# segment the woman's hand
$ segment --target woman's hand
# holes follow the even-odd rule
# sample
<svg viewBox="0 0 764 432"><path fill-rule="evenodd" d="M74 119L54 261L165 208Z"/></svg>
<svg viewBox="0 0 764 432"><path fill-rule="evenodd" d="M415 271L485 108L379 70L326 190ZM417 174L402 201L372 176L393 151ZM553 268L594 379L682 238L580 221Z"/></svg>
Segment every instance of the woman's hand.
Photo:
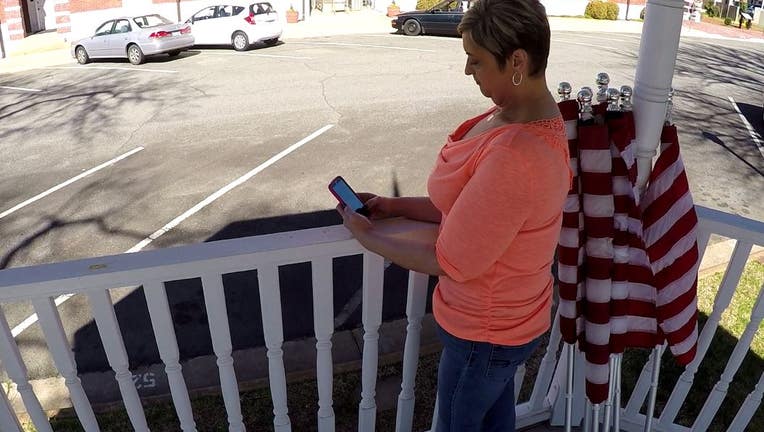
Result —
<svg viewBox="0 0 764 432"><path fill-rule="evenodd" d="M336 209L341 216L342 217L344 226L352 233L354 237L360 241L372 228L372 224L369 219L346 206L343 207L341 204L338 204Z"/></svg>
<svg viewBox="0 0 764 432"><path fill-rule="evenodd" d="M389 218L395 216L392 211L391 206L392 202L392 198L375 195L376 194L362 192L357 195L369 210L370 218L374 220Z"/></svg>

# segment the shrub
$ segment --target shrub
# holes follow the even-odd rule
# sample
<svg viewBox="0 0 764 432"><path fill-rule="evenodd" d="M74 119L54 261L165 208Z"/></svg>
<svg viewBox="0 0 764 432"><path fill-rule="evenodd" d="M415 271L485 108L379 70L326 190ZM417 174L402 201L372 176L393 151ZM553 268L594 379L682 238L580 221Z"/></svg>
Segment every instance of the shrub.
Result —
<svg viewBox="0 0 764 432"><path fill-rule="evenodd" d="M607 2L603 0L593 0L586 5L585 16L589 18L598 19L616 20L618 17L619 8L617 4L613 2Z"/></svg>
<svg viewBox="0 0 764 432"><path fill-rule="evenodd" d="M730 25L732 21L731 18L725 18L724 20L724 24L728 26L729 25Z"/></svg>
<svg viewBox="0 0 764 432"><path fill-rule="evenodd" d="M417 0L416 7L417 10L426 10L430 9L439 3L442 0Z"/></svg>

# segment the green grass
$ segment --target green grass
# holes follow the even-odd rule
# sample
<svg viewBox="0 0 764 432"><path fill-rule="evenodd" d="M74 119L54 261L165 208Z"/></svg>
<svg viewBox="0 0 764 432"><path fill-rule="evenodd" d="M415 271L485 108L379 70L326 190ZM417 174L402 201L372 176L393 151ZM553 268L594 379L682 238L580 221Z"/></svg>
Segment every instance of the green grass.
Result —
<svg viewBox="0 0 764 432"><path fill-rule="evenodd" d="M750 320L750 314L764 279L764 264L752 260L747 265L729 307L722 317L711 346L695 377L694 384L677 419L678 423L689 427L700 412L707 396L719 379L736 344ZM709 430L713 432L726 430L746 397L752 390L764 370L764 332L758 332L742 365L734 378L727 397ZM334 374L334 407L338 432L355 431L357 427L357 413L360 400L360 370ZM435 395L438 352L421 356L417 375L414 431L420 431L429 429ZM293 431L307 432L316 430L317 391L315 379L288 383L289 412ZM272 404L268 387L241 392L242 413L247 430L273 430ZM206 432L228 430L222 396L212 394L192 398L192 406L198 430ZM172 404L168 401L144 401L144 408L150 429L165 432L181 431ZM677 380L684 369L676 364L668 353L663 359L656 411L656 417L660 414ZM722 273L717 273L699 280L698 293L701 328L711 313L714 300L722 278ZM649 354L649 350L630 350L624 355L623 372L623 395L630 393ZM103 432L133 431L126 413L121 409L96 415ZM69 411L50 420L55 432L78 432L82 430L76 417ZM528 362L528 375L519 400L527 400L538 363L545 350L541 347ZM377 413L377 430L381 432L394 431L396 412L392 409ZM394 361L388 364L381 364L378 376L379 380L401 376L401 361ZM764 431L764 405L758 409L747 430ZM25 424L24 432L35 432L31 425Z"/></svg>
<svg viewBox="0 0 764 432"><path fill-rule="evenodd" d="M733 350L749 321L751 312L764 279L764 264L752 260L747 264L729 307L722 315L720 322L709 349L694 378L693 386L675 422L690 427L703 407L708 395L719 380ZM725 431L747 396L754 388L764 370L764 332L759 331L754 338L751 346L740 368L735 375L727 395L708 432ZM676 382L684 369L676 364L668 352L662 359L661 374L655 416L659 416ZM711 314L715 297L720 285L723 274L717 273L700 280L698 287L699 327L702 327ZM623 372L623 385L624 395L630 393L650 353L650 350L630 350L624 355ZM764 431L764 405L758 409L746 431Z"/></svg>

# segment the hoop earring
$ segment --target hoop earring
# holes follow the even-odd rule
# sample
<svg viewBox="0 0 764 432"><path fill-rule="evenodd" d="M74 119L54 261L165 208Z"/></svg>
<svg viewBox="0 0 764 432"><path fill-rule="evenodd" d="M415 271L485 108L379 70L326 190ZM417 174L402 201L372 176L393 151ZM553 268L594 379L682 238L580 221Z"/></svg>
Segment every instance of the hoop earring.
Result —
<svg viewBox="0 0 764 432"><path fill-rule="evenodd" d="M519 86L522 82L523 78L523 74L518 72L517 71L513 74L512 78L512 82L514 86ZM520 76L519 80L516 79L516 75L519 73L520 75Z"/></svg>

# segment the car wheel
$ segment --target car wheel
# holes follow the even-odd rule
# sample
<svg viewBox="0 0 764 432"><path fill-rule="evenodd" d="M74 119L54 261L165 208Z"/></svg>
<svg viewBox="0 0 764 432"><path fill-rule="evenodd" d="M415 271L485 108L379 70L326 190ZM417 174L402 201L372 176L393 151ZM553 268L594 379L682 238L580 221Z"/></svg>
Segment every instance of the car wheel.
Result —
<svg viewBox="0 0 764 432"><path fill-rule="evenodd" d="M140 65L145 61L145 57L142 51L138 45L132 44L127 48L128 59L132 65Z"/></svg>
<svg viewBox="0 0 764 432"><path fill-rule="evenodd" d="M420 34L422 29L420 24L417 20L413 19L408 19L403 25L403 30L406 35L411 36L416 36Z"/></svg>
<svg viewBox="0 0 764 432"><path fill-rule="evenodd" d="M179 55L181 51L179 50L176 50L168 52L168 54L170 57L174 57Z"/></svg>
<svg viewBox="0 0 764 432"><path fill-rule="evenodd" d="M232 44L234 49L238 51L246 51L249 47L249 43L247 35L244 32L238 31L233 34L232 39Z"/></svg>
<svg viewBox="0 0 764 432"><path fill-rule="evenodd" d="M266 45L271 46L276 45L278 42L278 38L271 38L273 39L268 39L263 41Z"/></svg>
<svg viewBox="0 0 764 432"><path fill-rule="evenodd" d="M88 63L90 59L85 48L82 46L78 46L75 51L75 55L78 62L78 63L83 65Z"/></svg>

